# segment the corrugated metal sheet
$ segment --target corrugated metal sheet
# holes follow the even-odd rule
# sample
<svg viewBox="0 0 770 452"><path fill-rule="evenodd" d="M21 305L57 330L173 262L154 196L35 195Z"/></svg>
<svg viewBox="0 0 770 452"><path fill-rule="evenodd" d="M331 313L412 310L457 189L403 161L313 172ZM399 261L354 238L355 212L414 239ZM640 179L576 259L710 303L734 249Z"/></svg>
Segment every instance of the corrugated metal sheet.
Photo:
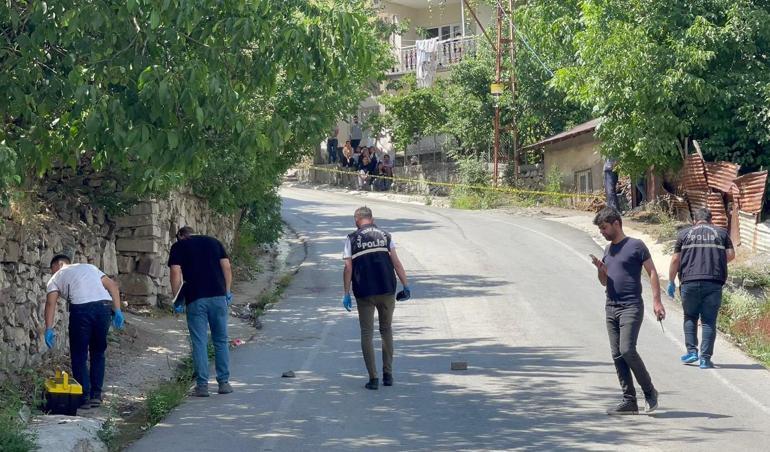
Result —
<svg viewBox="0 0 770 452"><path fill-rule="evenodd" d="M708 207L712 214L712 223L727 230L729 223L722 193L709 193L707 199Z"/></svg>
<svg viewBox="0 0 770 452"><path fill-rule="evenodd" d="M708 192L708 185L706 177L705 163L699 154L693 154L686 157L684 165L682 183L686 192L695 191Z"/></svg>
<svg viewBox="0 0 770 452"><path fill-rule="evenodd" d="M751 249L753 246L753 240L754 234L756 227L756 219L755 215L745 212L739 210L740 226L740 232L741 246Z"/></svg>
<svg viewBox="0 0 770 452"><path fill-rule="evenodd" d="M706 162L705 165L707 181L709 187L724 192L729 192L734 183L735 178L738 176L740 165L728 162Z"/></svg>
<svg viewBox="0 0 770 452"><path fill-rule="evenodd" d="M752 214L759 214L762 210L768 174L767 171L746 174L734 180L740 191L740 197L739 202L741 210Z"/></svg>
<svg viewBox="0 0 770 452"><path fill-rule="evenodd" d="M707 191L703 190L694 190L686 189L685 194L687 199L691 210L696 209L706 208L708 205L708 195Z"/></svg>

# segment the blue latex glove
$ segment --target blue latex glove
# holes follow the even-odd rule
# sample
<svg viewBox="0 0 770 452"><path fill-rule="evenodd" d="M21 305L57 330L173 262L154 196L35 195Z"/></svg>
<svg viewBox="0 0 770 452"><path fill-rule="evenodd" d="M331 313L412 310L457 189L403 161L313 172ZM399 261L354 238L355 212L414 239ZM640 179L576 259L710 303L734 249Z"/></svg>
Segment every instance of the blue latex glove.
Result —
<svg viewBox="0 0 770 452"><path fill-rule="evenodd" d="M396 299L399 301L405 301L410 299L411 297L411 291L409 287L410 286L404 286L402 291L397 294Z"/></svg>
<svg viewBox="0 0 770 452"><path fill-rule="evenodd" d="M116 309L114 312L113 323L114 327L119 330L123 330L125 320L123 314L120 309Z"/></svg>
<svg viewBox="0 0 770 452"><path fill-rule="evenodd" d="M676 285L675 284L673 281L670 281L667 288L667 292L669 296L669 297L674 298L675 296Z"/></svg>
<svg viewBox="0 0 770 452"><path fill-rule="evenodd" d="M181 314L185 312L185 305L183 304L175 304L174 307L174 312L178 314Z"/></svg>
<svg viewBox="0 0 770 452"><path fill-rule="evenodd" d="M351 294L345 294L343 298L343 306L349 313L352 309L352 299L350 295Z"/></svg>
<svg viewBox="0 0 770 452"><path fill-rule="evenodd" d="M232 303L233 299L233 295L231 292L227 292L225 297L227 305L229 306Z"/></svg>
<svg viewBox="0 0 770 452"><path fill-rule="evenodd" d="M52 328L47 328L44 335L45 341L46 344L49 349L54 347L56 342L55 337L55 333Z"/></svg>

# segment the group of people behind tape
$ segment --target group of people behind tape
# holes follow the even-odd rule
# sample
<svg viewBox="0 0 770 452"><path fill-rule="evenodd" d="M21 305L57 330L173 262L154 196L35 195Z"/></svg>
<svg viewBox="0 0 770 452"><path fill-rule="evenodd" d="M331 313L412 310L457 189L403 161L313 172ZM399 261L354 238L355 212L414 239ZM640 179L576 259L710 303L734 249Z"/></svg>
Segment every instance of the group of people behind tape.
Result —
<svg viewBox="0 0 770 452"><path fill-rule="evenodd" d="M337 165L343 170L357 174L356 185L359 190L368 190L387 191L392 187L394 163L389 154L385 153L375 146L369 146L361 145L362 139L362 131L356 115L351 124L349 140L345 141L344 145L340 147L338 138L339 130L335 128L327 139L327 155L328 163Z"/></svg>

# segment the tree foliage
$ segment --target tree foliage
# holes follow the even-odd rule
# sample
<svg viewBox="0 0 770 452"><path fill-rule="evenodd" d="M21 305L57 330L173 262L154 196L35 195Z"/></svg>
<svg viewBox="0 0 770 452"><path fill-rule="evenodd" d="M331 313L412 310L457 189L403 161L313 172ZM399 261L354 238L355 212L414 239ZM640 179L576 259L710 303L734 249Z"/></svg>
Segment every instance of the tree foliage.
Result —
<svg viewBox="0 0 770 452"><path fill-rule="evenodd" d="M19 1L0 3L0 66L5 74L0 79L0 183L20 183L22 179L41 176L57 162L74 165L88 152L93 168L123 174L134 194L161 191L180 185L190 185L224 211L246 207L272 192L282 172L333 125L337 117L353 108L365 95L363 87L390 64L384 29L362 0L269 0L185 1L181 0L100 2L71 0L53 2Z"/></svg>
<svg viewBox="0 0 770 452"><path fill-rule="evenodd" d="M681 162L681 151L688 139L699 139L708 158L733 160L750 169L770 165L770 124L767 103L770 84L770 4L765 0L704 0L652 1L630 0L584 0L580 12L583 28L575 37L578 59L577 64L559 69L556 85L605 120L598 132L608 154L619 157L626 172L637 173L652 165L661 168L676 166Z"/></svg>

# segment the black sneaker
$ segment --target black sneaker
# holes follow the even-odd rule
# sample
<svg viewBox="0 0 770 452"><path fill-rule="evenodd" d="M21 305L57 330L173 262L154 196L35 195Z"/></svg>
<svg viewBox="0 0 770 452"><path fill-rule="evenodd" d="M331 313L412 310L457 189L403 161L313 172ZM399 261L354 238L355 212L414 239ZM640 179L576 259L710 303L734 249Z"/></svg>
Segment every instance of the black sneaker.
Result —
<svg viewBox="0 0 770 452"><path fill-rule="evenodd" d="M625 400L619 404L615 407L607 410L607 415L636 415L639 411L637 402L635 401Z"/></svg>
<svg viewBox="0 0 770 452"><path fill-rule="evenodd" d="M659 395L657 390L653 389L651 394L645 396L645 400L647 405L646 412L650 413L656 410L658 406L658 401Z"/></svg>
<svg viewBox="0 0 770 452"><path fill-rule="evenodd" d="M91 399L90 399L89 403L92 408L97 408L101 407L102 403L102 402L101 398L93 398Z"/></svg>
<svg viewBox="0 0 770 452"><path fill-rule="evenodd" d="M210 393L209 395L208 385L196 385L196 386L192 393L192 396L197 397L209 397Z"/></svg>
<svg viewBox="0 0 770 452"><path fill-rule="evenodd" d="M379 386L379 379L377 378L371 378L367 384L365 386L366 389L373 390L377 390Z"/></svg>
<svg viewBox="0 0 770 452"><path fill-rule="evenodd" d="M384 373L383 376L383 385L386 386L392 386L393 384L393 375L390 373Z"/></svg>

